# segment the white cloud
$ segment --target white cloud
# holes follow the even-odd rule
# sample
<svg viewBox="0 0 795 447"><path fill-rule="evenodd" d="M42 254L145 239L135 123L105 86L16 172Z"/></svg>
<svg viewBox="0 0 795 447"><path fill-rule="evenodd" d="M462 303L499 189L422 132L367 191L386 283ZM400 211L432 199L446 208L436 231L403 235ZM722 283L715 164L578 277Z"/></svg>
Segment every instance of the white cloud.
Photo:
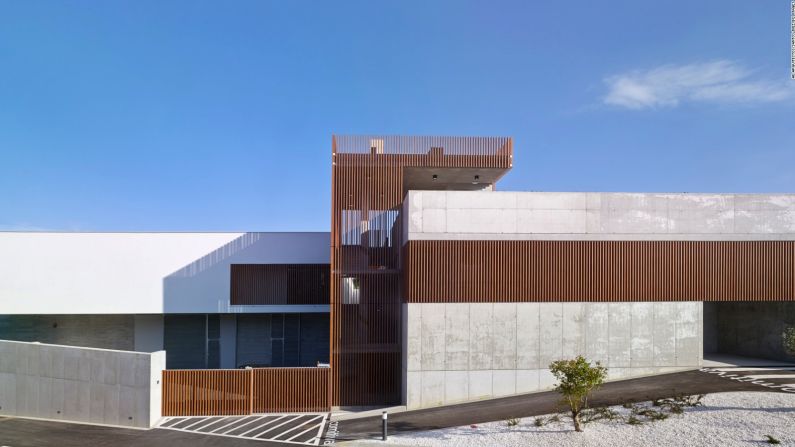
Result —
<svg viewBox="0 0 795 447"><path fill-rule="evenodd" d="M603 99L605 104L632 109L638 109L664 107L675 107L682 102L749 103L776 102L795 98L795 82L788 79L776 82L754 78L754 72L733 61L720 60L711 62L683 65L666 65L647 70L637 70L626 73L608 77L604 80L608 87L608 93Z"/></svg>

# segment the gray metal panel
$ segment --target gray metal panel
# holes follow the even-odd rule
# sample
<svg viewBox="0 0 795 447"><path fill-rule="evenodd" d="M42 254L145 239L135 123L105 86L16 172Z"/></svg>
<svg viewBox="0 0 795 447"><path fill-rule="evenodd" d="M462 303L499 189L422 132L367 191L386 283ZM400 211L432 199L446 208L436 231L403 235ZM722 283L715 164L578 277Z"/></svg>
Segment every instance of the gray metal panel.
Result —
<svg viewBox="0 0 795 447"><path fill-rule="evenodd" d="M172 369L201 369L207 367L206 352L207 343L206 332L206 315L164 315L164 345L167 355L167 368Z"/></svg>
<svg viewBox="0 0 795 447"><path fill-rule="evenodd" d="M6 315L0 317L0 339L19 341L39 342L73 346L89 347L122 350L134 350L134 320L132 315Z"/></svg>
<svg viewBox="0 0 795 447"><path fill-rule="evenodd" d="M283 366L291 367L300 366L300 360L301 344L300 346L302 328L301 323L301 314L284 314L284 342L283 347L284 353Z"/></svg>
<svg viewBox="0 0 795 447"><path fill-rule="evenodd" d="M300 357L299 366L316 366L318 362L328 363L329 359L329 318L328 314L301 314L300 351Z"/></svg>
<svg viewBox="0 0 795 447"><path fill-rule="evenodd" d="M240 367L248 365L268 366L272 366L271 345L271 315L239 315L237 319L237 347L236 366Z"/></svg>

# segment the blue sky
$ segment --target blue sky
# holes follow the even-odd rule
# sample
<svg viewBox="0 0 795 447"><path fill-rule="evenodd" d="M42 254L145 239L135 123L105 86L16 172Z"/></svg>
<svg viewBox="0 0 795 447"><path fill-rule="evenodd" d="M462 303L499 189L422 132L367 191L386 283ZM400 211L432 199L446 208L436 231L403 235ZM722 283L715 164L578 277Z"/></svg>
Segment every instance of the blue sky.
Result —
<svg viewBox="0 0 795 447"><path fill-rule="evenodd" d="M27 1L0 0L0 228L97 231L251 231L328 230L331 134L509 135L515 137L515 167L499 186L504 190L585 191L795 192L795 81L790 80L790 1L756 1L470 2L416 1L375 2Z"/></svg>

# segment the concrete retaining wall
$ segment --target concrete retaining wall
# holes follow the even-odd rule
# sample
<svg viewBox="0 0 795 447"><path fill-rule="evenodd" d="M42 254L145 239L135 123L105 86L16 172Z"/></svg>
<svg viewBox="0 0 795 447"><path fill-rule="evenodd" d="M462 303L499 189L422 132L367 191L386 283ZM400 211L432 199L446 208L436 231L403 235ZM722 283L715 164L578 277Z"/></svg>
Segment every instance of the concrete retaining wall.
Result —
<svg viewBox="0 0 795 447"><path fill-rule="evenodd" d="M610 380L697 368L702 364L702 302L615 303L576 303L429 303L405 304L403 316L404 338L404 400L409 408L420 408L549 389L555 384L547 367L552 361L583 355L608 367Z"/></svg>
<svg viewBox="0 0 795 447"><path fill-rule="evenodd" d="M145 428L149 428L160 418L161 372L165 367L165 352L144 353L73 347L57 345L8 341L0 341L0 415L25 417Z"/></svg>

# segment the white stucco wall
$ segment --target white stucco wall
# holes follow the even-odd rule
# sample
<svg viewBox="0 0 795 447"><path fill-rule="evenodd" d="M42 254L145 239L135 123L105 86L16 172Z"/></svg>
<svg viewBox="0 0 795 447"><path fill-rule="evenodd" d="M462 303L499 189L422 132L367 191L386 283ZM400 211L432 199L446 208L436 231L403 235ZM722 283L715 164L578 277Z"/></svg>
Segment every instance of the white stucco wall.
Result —
<svg viewBox="0 0 795 447"><path fill-rule="evenodd" d="M582 355L608 367L609 380L698 368L702 365L702 302L578 303L414 303L404 305L404 400L410 409L421 408L550 389L555 384L547 366L553 361Z"/></svg>
<svg viewBox="0 0 795 447"><path fill-rule="evenodd" d="M0 314L120 314L228 312L243 311L229 308L229 265L233 263L329 263L329 233L80 233L0 232Z"/></svg>
<svg viewBox="0 0 795 447"><path fill-rule="evenodd" d="M646 239L683 240L795 240L795 194L597 193L428 191L409 191L404 204L404 240L438 239L570 239L581 240L594 239L639 240Z"/></svg>

